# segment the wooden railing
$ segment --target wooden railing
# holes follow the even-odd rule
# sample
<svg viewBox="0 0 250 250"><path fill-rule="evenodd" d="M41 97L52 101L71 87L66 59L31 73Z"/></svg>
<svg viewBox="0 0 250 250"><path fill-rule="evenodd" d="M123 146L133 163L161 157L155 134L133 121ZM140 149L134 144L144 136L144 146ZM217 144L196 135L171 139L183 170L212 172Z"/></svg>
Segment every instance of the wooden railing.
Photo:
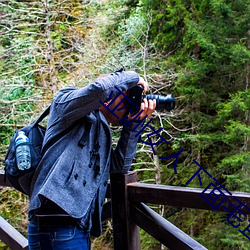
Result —
<svg viewBox="0 0 250 250"><path fill-rule="evenodd" d="M111 174L107 197L111 199L103 205L103 209L102 220L104 221L112 217L114 242L114 250L136 250L140 249L140 240L139 229L140 227L164 245L173 250L183 250L190 249L205 250L206 248L157 213L146 205L145 203L166 205L199 209L213 210L213 207L208 204L206 200L201 198L200 195L204 189L161 185L147 184L143 184L137 181L137 176L135 172L127 174ZM28 244L27 239L18 232L2 218L0 218L0 239L12 249L28 249ZM236 204L235 197L246 206L250 207L250 193L234 192L230 196L226 196L229 202L222 204L227 208L229 203ZM0 171L0 186L12 186L8 183L4 183L3 178L3 172ZM250 214L250 211L243 206L241 210L247 214ZM211 194L211 190L205 190L204 196ZM224 211L222 207L218 207L218 211ZM219 197L218 202L222 201L223 197Z"/></svg>
<svg viewBox="0 0 250 250"><path fill-rule="evenodd" d="M14 250L28 249L28 243L27 239L12 226L5 220L0 215L0 240L4 242L7 246ZM4 177L4 173L1 169L0 172L0 186L6 186L11 187L11 185L6 179L6 182L5 183Z"/></svg>

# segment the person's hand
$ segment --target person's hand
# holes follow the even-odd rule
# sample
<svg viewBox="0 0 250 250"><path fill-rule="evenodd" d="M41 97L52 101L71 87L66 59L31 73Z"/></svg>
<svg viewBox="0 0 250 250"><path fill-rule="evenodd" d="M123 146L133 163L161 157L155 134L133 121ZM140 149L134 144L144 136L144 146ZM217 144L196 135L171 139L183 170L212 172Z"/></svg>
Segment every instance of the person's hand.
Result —
<svg viewBox="0 0 250 250"><path fill-rule="evenodd" d="M141 104L140 111L137 113L140 113L139 118L140 116L140 120L142 120L147 114L147 118L149 118L152 114L154 111L156 107L156 101L155 99L151 100L146 100L148 99L144 98ZM130 113L129 116L129 120L133 120L136 115L136 114L131 115ZM143 111L142 112L142 113L139 112Z"/></svg>
<svg viewBox="0 0 250 250"><path fill-rule="evenodd" d="M143 86L143 92L145 93L148 89L148 84L141 76L139 79L139 82L136 84L141 85Z"/></svg>
<svg viewBox="0 0 250 250"><path fill-rule="evenodd" d="M155 99L151 100L146 100L148 99L144 98L142 104L141 102L141 107L140 111L143 110L143 111L140 115L141 118L145 117L147 114L147 118L149 118L152 114L154 111L156 107L156 101Z"/></svg>

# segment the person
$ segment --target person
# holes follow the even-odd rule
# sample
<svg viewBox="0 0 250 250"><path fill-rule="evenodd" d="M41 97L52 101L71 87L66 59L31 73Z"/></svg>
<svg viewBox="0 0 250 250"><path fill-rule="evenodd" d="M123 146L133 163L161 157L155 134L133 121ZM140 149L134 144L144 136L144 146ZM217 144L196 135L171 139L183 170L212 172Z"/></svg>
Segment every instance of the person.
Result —
<svg viewBox="0 0 250 250"><path fill-rule="evenodd" d="M134 136L140 128L136 128L137 123L133 120L124 100L128 93L129 89L138 84L143 86L143 91L147 92L148 84L135 71L118 71L97 79L92 83L82 88L62 88L54 97L52 103L43 145L43 155L32 181L32 192L30 196L28 238L29 250L43 249L47 250L54 249L72 249L81 250L90 249L90 234L97 237L102 234L101 219L102 207L106 192L107 185L110 172L118 172L127 173L130 167L136 152L136 145L139 138ZM112 140L110 124L123 125L118 121L127 117L130 122L123 126L116 148L112 150ZM152 114L156 106L156 100L145 100L141 103L141 117Z"/></svg>

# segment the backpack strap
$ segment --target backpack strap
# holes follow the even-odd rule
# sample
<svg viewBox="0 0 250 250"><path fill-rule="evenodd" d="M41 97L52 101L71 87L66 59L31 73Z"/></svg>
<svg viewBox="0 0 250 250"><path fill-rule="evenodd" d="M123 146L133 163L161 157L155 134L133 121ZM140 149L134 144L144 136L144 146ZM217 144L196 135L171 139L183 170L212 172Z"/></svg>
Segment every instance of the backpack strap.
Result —
<svg viewBox="0 0 250 250"><path fill-rule="evenodd" d="M49 105L38 118L35 122L34 125L37 125L39 123L49 114L51 105Z"/></svg>

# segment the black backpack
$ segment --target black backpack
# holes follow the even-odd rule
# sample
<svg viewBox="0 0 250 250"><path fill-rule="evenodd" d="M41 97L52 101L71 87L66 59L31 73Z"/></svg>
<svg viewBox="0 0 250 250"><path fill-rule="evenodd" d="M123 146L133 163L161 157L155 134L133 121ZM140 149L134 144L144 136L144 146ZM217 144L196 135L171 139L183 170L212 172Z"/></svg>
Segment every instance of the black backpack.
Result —
<svg viewBox="0 0 250 250"><path fill-rule="evenodd" d="M5 159L5 182L7 178L13 187L25 194L30 195L30 189L32 178L39 163L42 157L41 152L44 137L46 128L38 124L49 114L50 106L46 108L46 109L33 124L25 126L19 130L16 130L10 142L7 153ZM16 152L15 141L19 131L24 131L27 137L29 138L31 155L31 167L26 170L19 170L17 166L16 157L15 150Z"/></svg>

